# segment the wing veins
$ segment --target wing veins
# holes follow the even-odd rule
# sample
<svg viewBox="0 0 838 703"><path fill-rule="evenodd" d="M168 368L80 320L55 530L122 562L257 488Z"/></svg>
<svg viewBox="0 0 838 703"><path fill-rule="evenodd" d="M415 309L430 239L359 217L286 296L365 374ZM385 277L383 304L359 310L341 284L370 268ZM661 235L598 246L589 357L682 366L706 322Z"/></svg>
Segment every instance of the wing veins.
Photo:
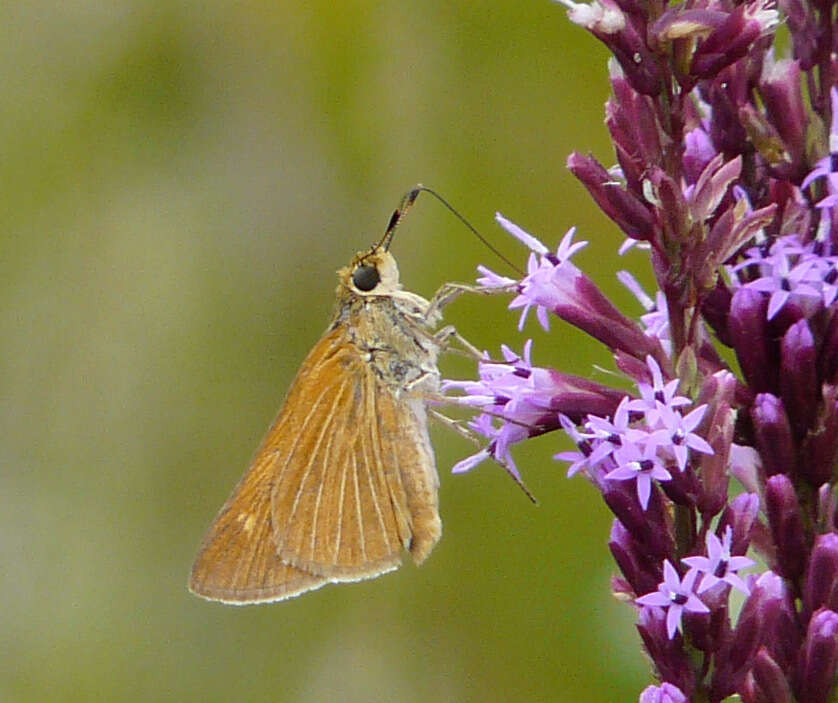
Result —
<svg viewBox="0 0 838 703"><path fill-rule="evenodd" d="M302 433L298 433L294 440L289 452L282 464L281 471L274 477L274 484L279 483L284 476L286 470L290 464L292 459L298 448ZM305 418L302 426L307 426L311 419L318 409L324 398L330 390L330 386L326 386L312 405ZM274 449L274 454L278 451Z"/></svg>
<svg viewBox="0 0 838 703"><path fill-rule="evenodd" d="M251 577L259 550L255 549L249 551L249 559L240 561L236 569L236 580L240 582L248 583L252 581ZM239 581L242 575L244 575L243 581ZM264 531L263 527L260 531Z"/></svg>
<svg viewBox="0 0 838 703"><path fill-rule="evenodd" d="M294 517L298 507L300 498L313 466L321 443L335 415L338 404L348 383L345 380L341 385L340 391L337 397L333 403L328 417L322 421L321 429L315 445L312 450L303 475L300 480L288 519L289 523Z"/></svg>
<svg viewBox="0 0 838 703"><path fill-rule="evenodd" d="M365 541L363 529L363 518L360 500L357 461L353 453L352 455L353 475L354 479L356 510L358 521L359 542L363 561L366 562L367 558Z"/></svg>
<svg viewBox="0 0 838 703"><path fill-rule="evenodd" d="M391 451L392 460L394 465L394 470L391 475L397 481L402 493L406 493L401 473L402 470L399 461L399 456L397 451ZM403 506L398 505L394 490L388 485L389 499L395 515L396 513L397 527L399 524L399 517ZM398 535L403 547L408 548L408 545L402 541L402 535ZM412 530L410 523L409 515L407 521L409 530Z"/></svg>
<svg viewBox="0 0 838 703"><path fill-rule="evenodd" d="M342 543L343 533L342 529L343 525L343 512L345 496L345 492L347 473L347 467L345 463L342 466L342 471L340 489L340 495L338 503L337 533L335 543L335 548L333 560L336 564L338 557Z"/></svg>
<svg viewBox="0 0 838 703"><path fill-rule="evenodd" d="M388 548L392 549L386 527L375 484L376 479L382 478L383 466L377 442L379 438L377 422L370 422L369 427L369 438L373 456L372 463L367 452L368 447L364 446L364 457L367 468L372 498L375 507L382 536ZM375 391L367 393L368 417L376 418Z"/></svg>
<svg viewBox="0 0 838 703"><path fill-rule="evenodd" d="M323 490L326 481L322 479L319 483L317 495L315 502L312 525L310 548L313 560L314 557L317 539L317 525L319 517L319 512ZM322 463L326 465L330 456L332 447L332 442L336 433L330 433L323 451L324 454Z"/></svg>

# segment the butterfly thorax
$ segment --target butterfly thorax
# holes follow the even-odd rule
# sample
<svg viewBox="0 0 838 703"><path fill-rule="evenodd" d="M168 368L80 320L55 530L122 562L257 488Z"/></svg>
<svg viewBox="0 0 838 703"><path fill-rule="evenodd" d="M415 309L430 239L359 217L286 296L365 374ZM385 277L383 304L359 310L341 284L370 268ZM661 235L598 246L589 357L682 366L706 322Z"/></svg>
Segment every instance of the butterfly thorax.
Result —
<svg viewBox="0 0 838 703"><path fill-rule="evenodd" d="M420 296L404 290L399 282L396 262L389 252L377 249L365 254L357 254L348 268L340 269L336 311L331 329L341 327L362 358L382 381L398 394L405 392L432 393L438 391L439 377L437 362L439 347L431 332L439 319L439 314L429 314L430 303Z"/></svg>

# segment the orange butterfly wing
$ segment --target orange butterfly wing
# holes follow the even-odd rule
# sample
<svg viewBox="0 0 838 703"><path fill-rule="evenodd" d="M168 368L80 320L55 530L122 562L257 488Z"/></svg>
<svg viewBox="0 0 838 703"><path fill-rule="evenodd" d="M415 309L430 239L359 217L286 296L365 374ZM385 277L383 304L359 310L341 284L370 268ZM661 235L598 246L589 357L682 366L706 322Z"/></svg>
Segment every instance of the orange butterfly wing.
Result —
<svg viewBox="0 0 838 703"><path fill-rule="evenodd" d="M194 564L189 589L204 597L235 603L264 602L290 597L330 582L369 578L398 567L401 547L409 548L417 562L425 558L441 534L437 500L438 484L422 398L398 398L391 388L378 379L347 336L345 326L338 324L325 334L308 355L288 393L286 402L246 473L216 518Z"/></svg>
<svg viewBox="0 0 838 703"><path fill-rule="evenodd" d="M298 404L288 409L285 426L297 439L289 447L286 443L277 457L278 469L273 492L273 517L280 556L288 563L336 582L369 578L398 567L402 548L410 549L416 561L423 561L442 533L438 510L438 481L426 425L424 401L404 390L399 394L376 376L371 367L355 353L342 361L346 366L342 384L335 394L312 393L310 405Z"/></svg>

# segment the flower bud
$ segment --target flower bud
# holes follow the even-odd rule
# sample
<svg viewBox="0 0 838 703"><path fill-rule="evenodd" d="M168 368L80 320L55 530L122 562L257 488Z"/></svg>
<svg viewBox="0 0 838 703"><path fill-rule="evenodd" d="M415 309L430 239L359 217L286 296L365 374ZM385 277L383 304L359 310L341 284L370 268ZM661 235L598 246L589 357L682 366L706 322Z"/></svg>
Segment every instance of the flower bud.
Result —
<svg viewBox="0 0 838 703"><path fill-rule="evenodd" d="M806 543L800 506L792 482L786 475L778 474L767 479L765 491L766 509L768 520L776 550L776 570L783 576L794 581L802 575L808 551Z"/></svg>
<svg viewBox="0 0 838 703"><path fill-rule="evenodd" d="M801 319L791 326L783 337L781 344L781 369L779 379L780 394L782 398L796 436L802 436L812 424L820 395L816 369L816 360L817 352L813 335L806 319Z"/></svg>
<svg viewBox="0 0 838 703"><path fill-rule="evenodd" d="M794 474L796 466L796 450L789 421L782 400L769 393L760 393L756 397L751 409L751 414L757 446L767 475L784 474Z"/></svg>
<svg viewBox="0 0 838 703"><path fill-rule="evenodd" d="M740 288L734 295L731 305L730 322L730 331L737 357L748 385L754 392L772 392L776 387L777 364L776 355L771 348L770 338L766 330L766 320L768 301L764 295L748 288Z"/></svg>
<svg viewBox="0 0 838 703"><path fill-rule="evenodd" d="M831 610L838 611L838 534L832 533L822 534L816 538L808 564L803 589L804 613L811 613L822 607Z"/></svg>
<svg viewBox="0 0 838 703"><path fill-rule="evenodd" d="M827 703L834 688L835 673L838 662L838 613L827 609L821 609L814 614L810 620L804 644L801 664L798 672L797 699L809 703Z"/></svg>

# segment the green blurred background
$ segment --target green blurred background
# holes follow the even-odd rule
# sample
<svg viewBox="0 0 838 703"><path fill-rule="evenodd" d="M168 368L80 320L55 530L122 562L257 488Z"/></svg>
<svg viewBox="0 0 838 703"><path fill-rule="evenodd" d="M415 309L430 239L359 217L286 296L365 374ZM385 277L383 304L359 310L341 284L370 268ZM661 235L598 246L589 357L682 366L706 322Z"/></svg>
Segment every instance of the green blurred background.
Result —
<svg viewBox="0 0 838 703"><path fill-rule="evenodd" d="M612 254L621 239L563 165L574 148L613 162L602 121L607 89L605 52L548 0L473 3L427 2L117 2L11 3L2 8L0 332L3 352L0 522L0 701L631 701L648 681L630 611L610 598L609 516L592 488L549 458L561 446L555 434L519 447L516 460L541 505L534 507L499 468L486 463L468 475L452 476L449 467L474 449L446 428L434 427L445 535L427 563L365 583L330 587L278 605L236 608L201 601L186 592L187 573L201 537L243 470L273 416L300 361L330 320L336 269L379 237L403 191L420 181L439 190L510 256L524 262L526 252L492 223L497 209L553 245L572 223L593 243L577 259L608 292L617 292ZM472 280L477 263L506 269L432 198L420 199L393 245L407 287L428 297L445 280ZM446 317L479 347L524 343L503 300L465 299L450 307ZM530 322L536 363L604 378L592 365L609 363L605 350L559 323L548 336ZM443 374L460 377L475 373L471 361L444 359Z"/></svg>

